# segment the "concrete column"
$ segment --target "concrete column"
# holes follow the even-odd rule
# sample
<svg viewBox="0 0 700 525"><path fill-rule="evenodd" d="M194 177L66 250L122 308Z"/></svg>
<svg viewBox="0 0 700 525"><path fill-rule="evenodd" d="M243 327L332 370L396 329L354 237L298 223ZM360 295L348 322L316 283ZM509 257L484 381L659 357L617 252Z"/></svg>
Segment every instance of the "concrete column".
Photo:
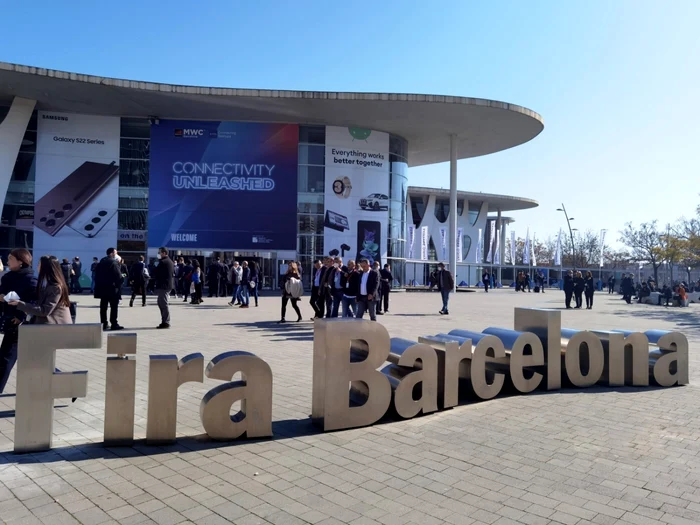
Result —
<svg viewBox="0 0 700 525"><path fill-rule="evenodd" d="M456 251L457 237L457 221L458 217L457 208L457 154L456 135L452 134L450 137L450 197L449 230L449 268L454 277L455 290L458 283L457 274L457 255Z"/></svg>
<svg viewBox="0 0 700 525"><path fill-rule="evenodd" d="M4 205L11 177L27 126L37 101L18 97L14 97L9 112L5 118L0 124L0 207Z"/></svg>
<svg viewBox="0 0 700 525"><path fill-rule="evenodd" d="M501 263L501 267L499 267L498 274L499 282L502 282L501 278L502 274L502 268L505 264L505 243L506 225L505 221L501 220L500 239L500 243Z"/></svg>
<svg viewBox="0 0 700 525"><path fill-rule="evenodd" d="M504 252L501 248L503 245L502 217L500 208L497 213L496 227L495 231L499 232L499 246L497 247L495 239L491 240L493 247L494 253L497 248L500 250L500 258L501 264L496 268L497 274L497 282L502 282L502 263L504 259Z"/></svg>

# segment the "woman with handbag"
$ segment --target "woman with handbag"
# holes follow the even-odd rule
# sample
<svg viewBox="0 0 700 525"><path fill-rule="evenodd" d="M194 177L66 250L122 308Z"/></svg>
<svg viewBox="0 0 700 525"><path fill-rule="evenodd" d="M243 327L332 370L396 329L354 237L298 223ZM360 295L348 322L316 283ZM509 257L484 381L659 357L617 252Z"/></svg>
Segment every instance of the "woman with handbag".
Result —
<svg viewBox="0 0 700 525"><path fill-rule="evenodd" d="M38 283L36 289L37 299L34 305L21 300L8 302L12 306L16 306L18 310L32 316L30 324L73 324L70 312L70 302L68 285L63 277L61 269L57 261L50 259L47 255L40 258Z"/></svg>
<svg viewBox="0 0 700 525"><path fill-rule="evenodd" d="M15 306L5 302L5 295L14 291L22 302L29 303L36 301L37 287L37 281L33 274L31 253L25 249L21 248L12 250L8 258L8 265L9 271L3 275L0 284L0 299L2 307L2 316L0 321L4 334L0 348L0 394L4 391L11 372L17 360L18 327L26 320L26 314Z"/></svg>
<svg viewBox="0 0 700 525"><path fill-rule="evenodd" d="M198 260L194 259L192 262L193 269L191 277L192 286L194 289L192 295L192 299L191 304L202 304L202 274L200 264Z"/></svg>
<svg viewBox="0 0 700 525"><path fill-rule="evenodd" d="M253 297L255 301L255 306L258 307L259 297L260 274L259 269L256 262L252 261L250 264L250 282L249 280L250 293Z"/></svg>
<svg viewBox="0 0 700 525"><path fill-rule="evenodd" d="M281 278L280 285L282 292L282 298L281 319L278 323L285 323L287 319L285 319L288 301L291 301L292 307L297 314L298 317L297 322L302 321L302 315L298 306L299 298L299 288L303 291L300 279L301 279L297 269L297 264L293 262L290 262L286 274Z"/></svg>

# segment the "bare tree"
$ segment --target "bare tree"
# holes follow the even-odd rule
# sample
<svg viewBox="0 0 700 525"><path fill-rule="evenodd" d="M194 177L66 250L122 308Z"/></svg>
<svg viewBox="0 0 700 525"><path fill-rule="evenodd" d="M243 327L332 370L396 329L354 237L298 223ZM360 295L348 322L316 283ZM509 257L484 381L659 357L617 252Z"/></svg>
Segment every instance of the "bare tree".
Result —
<svg viewBox="0 0 700 525"><path fill-rule="evenodd" d="M664 245L663 236L665 232L662 232L657 229L657 221L653 221L649 223L642 223L639 227L635 228L631 223L627 223L624 230L620 232L620 241L630 248L633 262L639 262L648 263L652 265L655 281L658 282L658 270L663 262L663 253Z"/></svg>

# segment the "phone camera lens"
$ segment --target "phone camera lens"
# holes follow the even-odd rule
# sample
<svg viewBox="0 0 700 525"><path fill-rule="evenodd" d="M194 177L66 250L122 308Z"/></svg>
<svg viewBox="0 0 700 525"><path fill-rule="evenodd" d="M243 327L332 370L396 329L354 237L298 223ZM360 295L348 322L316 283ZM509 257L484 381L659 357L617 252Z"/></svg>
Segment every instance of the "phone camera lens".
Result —
<svg viewBox="0 0 700 525"><path fill-rule="evenodd" d="M46 221L46 225L49 227L51 227L55 226L56 222L54 219L48 219L50 220Z"/></svg>
<svg viewBox="0 0 700 525"><path fill-rule="evenodd" d="M97 224L100 222L101 222L101 218L98 217L94 217L91 221L92 223Z"/></svg>
<svg viewBox="0 0 700 525"><path fill-rule="evenodd" d="M64 217L64 213L63 211L59 211L55 213L55 218L59 219Z"/></svg>
<svg viewBox="0 0 700 525"><path fill-rule="evenodd" d="M92 224L88 224L83 228L87 231L92 231L94 229L94 225Z"/></svg>
<svg viewBox="0 0 700 525"><path fill-rule="evenodd" d="M54 209L50 209L48 213L51 214L53 214L57 211Z"/></svg>
<svg viewBox="0 0 700 525"><path fill-rule="evenodd" d="M46 217L42 217L40 220L41 223L43 223L47 221L47 218Z"/></svg>
<svg viewBox="0 0 700 525"><path fill-rule="evenodd" d="M102 210L98 212L98 216L103 217L107 215L107 211L103 210Z"/></svg>

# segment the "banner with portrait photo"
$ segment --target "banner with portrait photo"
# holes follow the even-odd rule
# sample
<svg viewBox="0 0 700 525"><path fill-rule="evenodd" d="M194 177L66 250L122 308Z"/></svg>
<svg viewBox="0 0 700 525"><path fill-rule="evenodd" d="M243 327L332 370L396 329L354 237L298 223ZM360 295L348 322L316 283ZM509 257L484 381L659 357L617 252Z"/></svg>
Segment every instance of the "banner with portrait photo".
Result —
<svg viewBox="0 0 700 525"><path fill-rule="evenodd" d="M371 263L377 261L382 265L386 262L389 212L390 203L389 192L389 134L366 129L328 126L326 130L325 169L325 190L324 245L326 254L343 256L346 261L351 258L356 260L367 259Z"/></svg>

